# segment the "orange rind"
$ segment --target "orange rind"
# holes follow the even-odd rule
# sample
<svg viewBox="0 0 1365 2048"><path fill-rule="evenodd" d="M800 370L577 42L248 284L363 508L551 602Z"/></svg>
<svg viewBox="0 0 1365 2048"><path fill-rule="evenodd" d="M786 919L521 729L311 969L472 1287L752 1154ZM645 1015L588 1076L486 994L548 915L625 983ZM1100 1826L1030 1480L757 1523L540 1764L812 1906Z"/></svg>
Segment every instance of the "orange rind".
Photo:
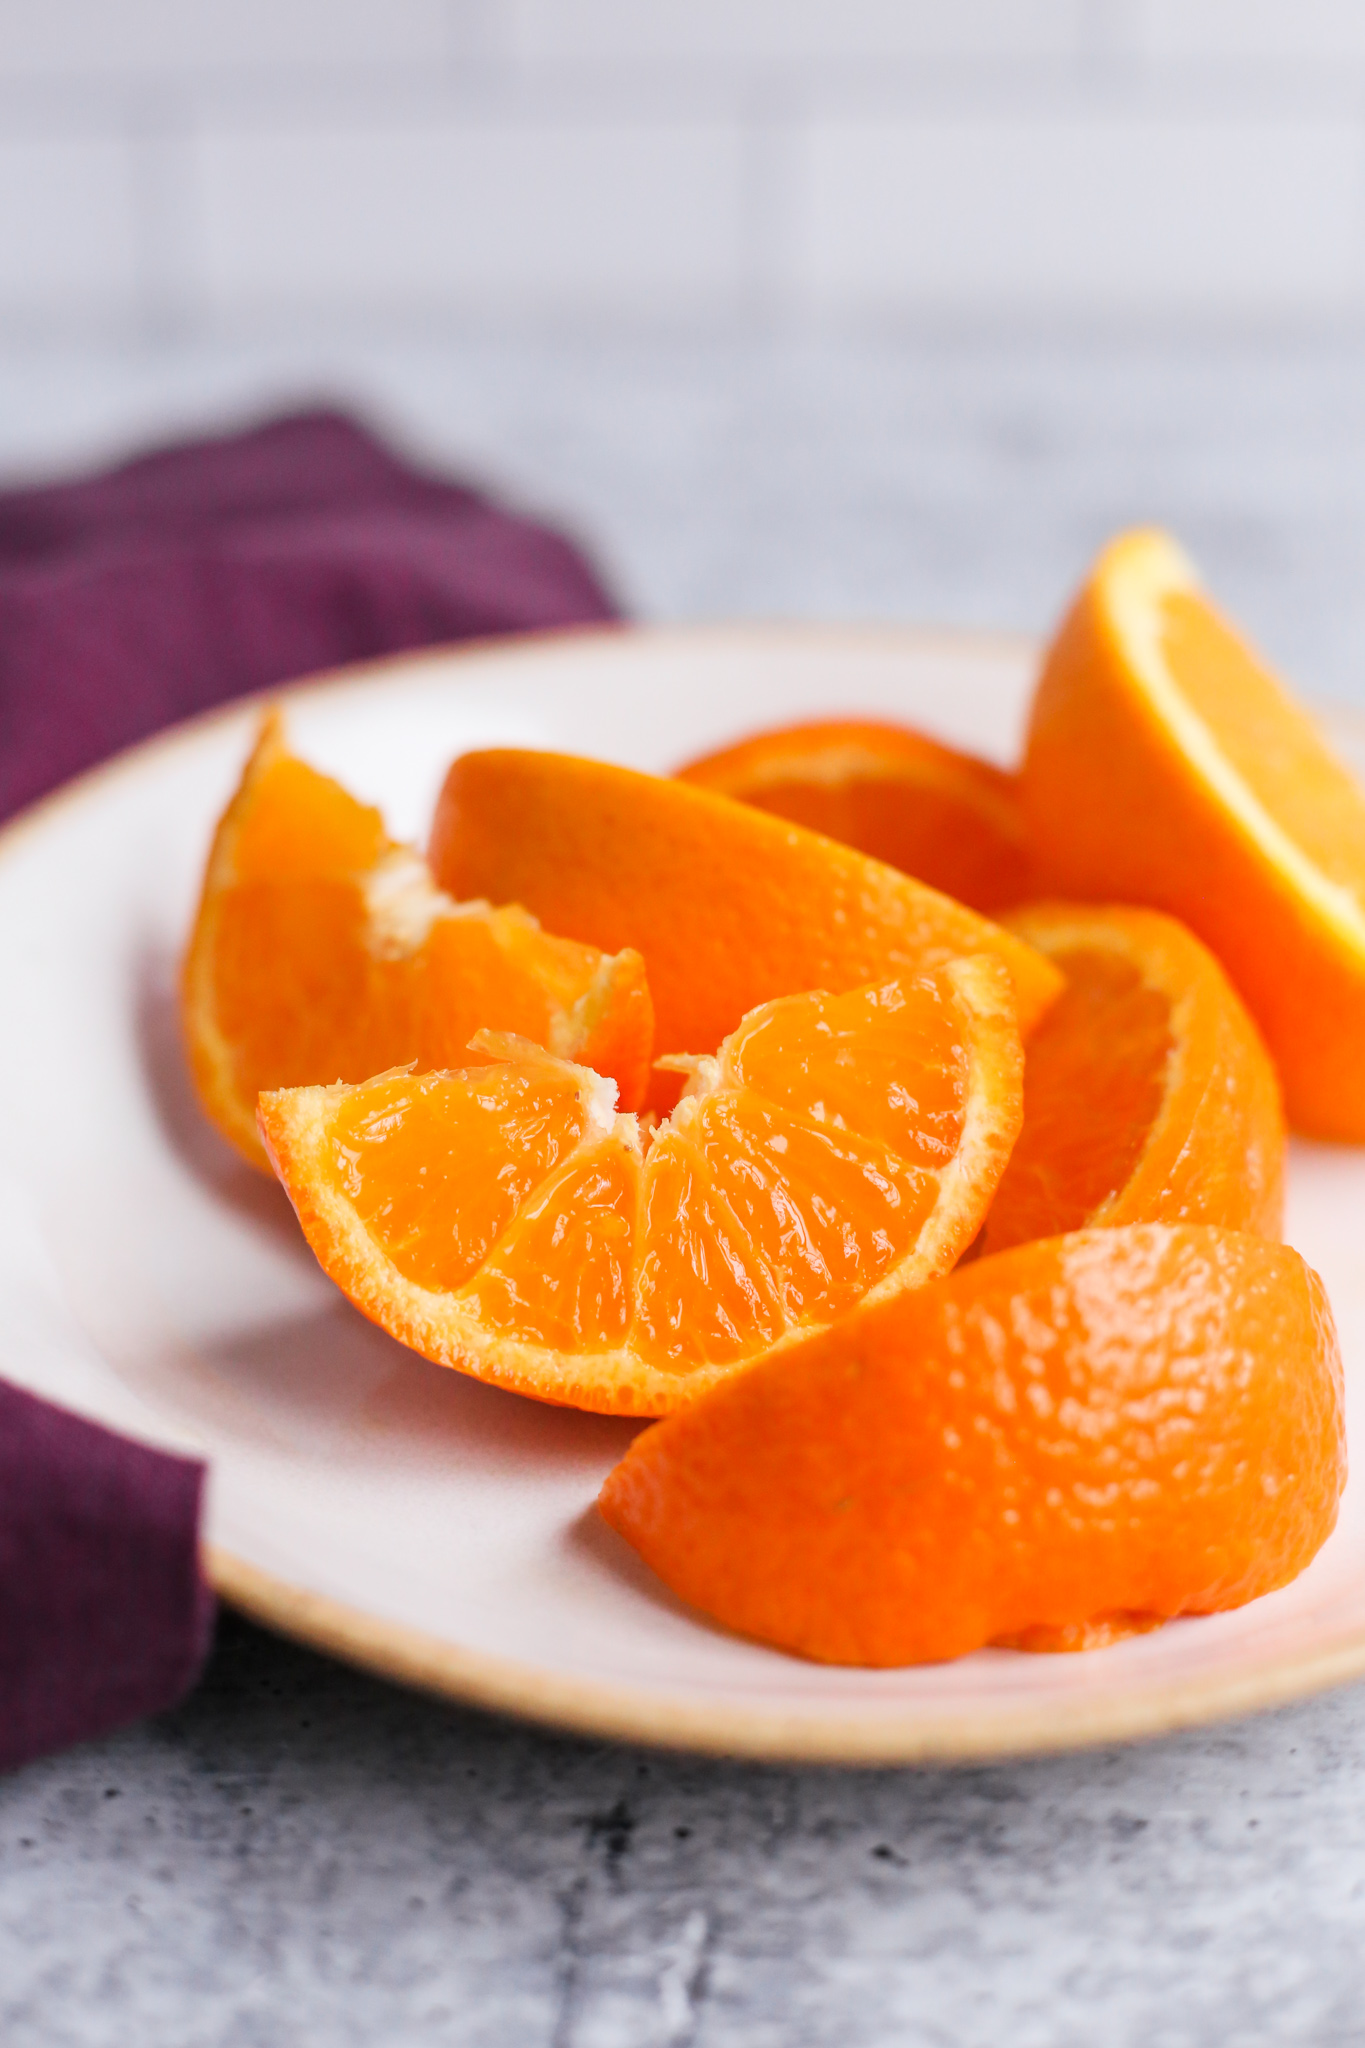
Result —
<svg viewBox="0 0 1365 2048"><path fill-rule="evenodd" d="M1346 1472L1342 1372L1334 1325L1321 1281L1292 1249L1210 1226L1149 1224L1083 1232L1021 1246L856 1314L777 1358L762 1361L637 1438L601 1489L602 1514L676 1595L726 1628L810 1659L850 1665L891 1666L946 1660L999 1641L1035 1648L1086 1647L1171 1617L1233 1608L1289 1582L1309 1563L1333 1528Z"/></svg>

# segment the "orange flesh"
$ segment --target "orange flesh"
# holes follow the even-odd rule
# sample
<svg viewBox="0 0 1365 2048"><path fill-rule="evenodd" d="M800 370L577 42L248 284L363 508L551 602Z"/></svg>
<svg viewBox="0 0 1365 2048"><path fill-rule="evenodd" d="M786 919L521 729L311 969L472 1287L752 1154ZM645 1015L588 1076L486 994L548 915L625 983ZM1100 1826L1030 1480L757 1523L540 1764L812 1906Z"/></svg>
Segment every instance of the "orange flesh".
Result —
<svg viewBox="0 0 1365 2048"><path fill-rule="evenodd" d="M563 1317L564 1275L575 1262L593 1264L605 1239L610 1263L638 1241L639 1307L636 1347L649 1361L679 1371L764 1350L791 1324L829 1319L849 1307L913 1244L935 1204L936 1178L960 1143L968 1067L950 991L927 978L916 986L790 999L742 1027L730 1048L734 1086L692 1101L659 1133L637 1175L622 1147L599 1146L591 1173L569 1172L531 1216L517 1211L585 1134L585 1116L573 1070L492 1068L376 1080L339 1110L330 1135L332 1170L370 1232L404 1276L425 1287L453 1292L467 1284L498 1243L494 1272L474 1292L490 1308L496 1285L523 1333L554 1327ZM612 1303L607 1322L617 1329L621 1291L614 1281L589 1284L587 1295ZM905 1046L924 1048L908 1089ZM580 1334L602 1344L612 1341L602 1323Z"/></svg>
<svg viewBox="0 0 1365 2048"><path fill-rule="evenodd" d="M236 842L236 880L219 905L217 991L219 1025L233 1046L237 1087L248 1100L265 1088L339 1079L358 1082L391 1065L415 1063L424 1068L464 1062L474 1031L489 1027L546 1042L555 1010L572 1004L587 988L602 959L596 948L548 936L514 915L439 915L415 948L375 953L365 882L383 856L397 850L385 834L380 814L298 760L285 756L269 767Z"/></svg>
<svg viewBox="0 0 1365 2048"><path fill-rule="evenodd" d="M717 1191L763 1257L788 1321L824 1320L848 1309L918 1235L934 1204L938 1186L933 1176L872 1141L785 1115L748 1093L704 1103L695 1127Z"/></svg>
<svg viewBox="0 0 1365 2048"><path fill-rule="evenodd" d="M271 763L254 793L255 799L235 836L234 853L235 878L242 883L335 880L344 882L369 869L390 846L380 812L351 797L340 785L292 756L282 755Z"/></svg>
<svg viewBox="0 0 1365 2048"><path fill-rule="evenodd" d="M1111 953L1080 950L1052 955L1069 979L1066 988L1025 1051L1025 1121L998 1198L1009 1211L1009 1242L1048 1237L1078 1228L1128 1183L1161 1108L1172 1049L1170 997L1144 984L1136 965Z"/></svg>
<svg viewBox="0 0 1365 2048"><path fill-rule="evenodd" d="M1216 961L1185 927L1156 911L1054 903L1029 906L1011 914L1017 929L1068 975L1067 987L1026 1048L1024 1125L986 1221L981 1248L987 1253L1080 1227L1145 1222L1204 1222L1275 1238L1281 1234L1285 1138L1278 1080L1268 1054L1240 1000Z"/></svg>
<svg viewBox="0 0 1365 2048"><path fill-rule="evenodd" d="M1280 826L1324 873L1365 900L1365 808L1359 783L1330 753L1314 724L1204 598L1179 591L1162 599L1162 649L1180 689L1214 734L1219 748Z"/></svg>
<svg viewBox="0 0 1365 2048"><path fill-rule="evenodd" d="M578 1090L551 1071L526 1073L495 1065L485 1074L473 1071L384 1078L342 1107L331 1130L334 1173L370 1230L405 1275L427 1288L455 1289L480 1266L525 1199L581 1137L585 1121Z"/></svg>
<svg viewBox="0 0 1365 2048"><path fill-rule="evenodd" d="M524 1341L569 1351L613 1349L627 1341L632 1318L632 1257L639 1205L639 1166L633 1151L606 1142L574 1158L523 1208L470 1287L470 1295L493 1325Z"/></svg>
<svg viewBox="0 0 1365 2048"><path fill-rule="evenodd" d="M961 1138L966 1081L966 1055L949 989L939 980L928 976L839 997L816 994L794 999L741 1027L732 1040L731 1056L737 1078L779 1105L823 1127L853 1131L883 1142L905 1160L935 1169L955 1153ZM918 1048L913 1077L906 1078L906 1042Z"/></svg>
<svg viewBox="0 0 1365 2048"><path fill-rule="evenodd" d="M402 1281L452 1300L451 1313L511 1340L571 1353L611 1353L665 1388L733 1366L844 1312L917 1258L916 1279L947 1269L977 1230L1019 1125L1021 1058L1005 967L987 957L866 990L785 998L754 1013L716 1056L698 1060L677 1111L648 1137L634 1116L611 1116L606 1086L577 1066L526 1053L487 1067L422 1075L388 1074L351 1089L283 1091L263 1096L259 1116L274 1160L326 1269L367 1309L373 1257L383 1256ZM363 1231L350 1278L309 1225L316 1191L332 1189ZM303 1125L282 1122L295 1099L317 1103Z"/></svg>
<svg viewBox="0 0 1365 2048"><path fill-rule="evenodd" d="M433 1069L470 1062L469 1039L482 1027L507 1031L588 1061L617 1080L623 1099L634 1107L648 1083L653 1027L649 995L638 954L604 955L593 946L549 935L517 906L460 905L437 890L423 861L387 838L380 813L285 751L279 721L271 716L218 832L184 972L183 1011L192 1068L205 1109L252 1162L266 1166L253 1126L256 1097L264 1089L364 1079L398 1064Z"/></svg>

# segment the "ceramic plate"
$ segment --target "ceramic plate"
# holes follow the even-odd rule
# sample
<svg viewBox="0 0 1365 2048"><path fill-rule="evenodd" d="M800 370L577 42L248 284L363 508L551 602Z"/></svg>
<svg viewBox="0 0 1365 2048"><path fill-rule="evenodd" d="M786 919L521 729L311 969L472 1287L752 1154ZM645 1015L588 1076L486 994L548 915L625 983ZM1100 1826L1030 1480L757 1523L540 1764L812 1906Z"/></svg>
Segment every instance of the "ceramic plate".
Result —
<svg viewBox="0 0 1365 2048"><path fill-rule="evenodd" d="M1338 1532L1298 1583L1235 1613L1188 1621L1083 1657L986 1651L946 1666L879 1672L822 1668L728 1637L678 1606L595 1516L594 1493L637 1425L535 1405L422 1361L370 1326L331 1288L302 1242L282 1192L241 1165L196 1113L179 1048L173 984L211 828L238 775L255 726L252 707L238 707L163 736L62 792L0 834L0 951L8 965L0 1023L0 1373L146 1440L191 1450L209 1460L206 1563L222 1594L269 1624L411 1683L567 1727L713 1751L848 1761L981 1757L1142 1734L1274 1703L1365 1671L1365 1527L1359 1488L1348 1491ZM766 722L825 712L895 714L1005 761L1016 755L1034 662L1027 644L978 636L797 628L584 633L404 658L285 692L297 749L384 809L398 836L421 838L446 764L458 750L494 742L562 748L656 771ZM1344 1342L1354 1431L1365 1367L1365 1152L1297 1144L1292 1155L1288 1236L1326 1278ZM1338 720L1338 742L1365 759L1360 738Z"/></svg>

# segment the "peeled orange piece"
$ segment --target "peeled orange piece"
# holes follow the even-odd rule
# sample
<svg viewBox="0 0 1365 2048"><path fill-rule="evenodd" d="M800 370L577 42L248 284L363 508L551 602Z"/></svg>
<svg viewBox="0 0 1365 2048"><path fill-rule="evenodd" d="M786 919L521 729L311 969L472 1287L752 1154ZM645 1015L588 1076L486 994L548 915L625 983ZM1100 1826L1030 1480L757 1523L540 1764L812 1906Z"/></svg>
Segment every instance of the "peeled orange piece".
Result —
<svg viewBox="0 0 1365 2048"><path fill-rule="evenodd" d="M182 1018L190 1064L203 1108L225 1137L255 1166L270 1170L256 1130L256 1098L260 1089L365 1077L402 1062L433 1068L469 1059L469 1039L481 1026L516 1031L568 1058L586 1060L616 1080L623 1100L634 1106L647 1085L654 1029L641 957L627 950L609 958L590 945L549 936L525 910L456 902L437 888L422 857L387 838L380 814L289 753L280 716L270 714L214 839L182 978Z"/></svg>
<svg viewBox="0 0 1365 2048"><path fill-rule="evenodd" d="M1066 973L1067 987L1031 1038L1025 1059L1024 1124L984 1227L985 1252L1087 1226L1151 1221L1204 1222L1278 1238L1282 1224L1285 1136L1277 1077L1259 1034L1215 958L1182 925L1158 912L1045 903L1013 913L1010 925Z"/></svg>
<svg viewBox="0 0 1365 2048"><path fill-rule="evenodd" d="M657 1053L672 1054L713 1047L760 1003L816 987L840 992L975 952L992 953L1006 965L1013 982L1021 1031L1026 1035L1062 984L1055 969L1023 941L919 882L813 832L697 787L569 756L512 749L465 754L450 769L438 805L430 856L438 881L455 892L524 903L549 925L609 950L635 946L644 956L655 1008ZM656 1086L650 1102L664 1108L675 1096Z"/></svg>
<svg viewBox="0 0 1365 2048"><path fill-rule="evenodd" d="M951 1658L993 1642L1079 1646L1168 1617L1236 1607L1295 1578L1332 1532L1346 1472L1341 1361L1323 1285L1293 1250L1205 1225L1147 1225L1079 1233L1021 1246L858 1314L774 1359L762 1361L636 1439L601 1491L601 1512L678 1596L729 1628L814 1660L885 1667Z"/></svg>
<svg viewBox="0 0 1365 2048"><path fill-rule="evenodd" d="M1145 903L1180 916L1217 954L1252 1012L1278 1066L1291 1124L1318 1137L1365 1141L1365 822L1365 793L1268 669L1203 595L1185 556L1160 532L1122 536L1102 554L1047 658L1034 705L1022 781L1031 840L1044 885L1062 895Z"/></svg>
<svg viewBox="0 0 1365 2048"><path fill-rule="evenodd" d="M438 1074L389 1073L358 1085L266 1092L258 1105L264 1143L321 1265L363 1313L425 1356L541 1399L619 1414L664 1414L752 1359L785 1347L857 1304L917 1286L949 1268L976 1233L1020 1124L1022 1060L1008 976L998 960L979 956L841 995L803 994L759 1007L714 1055L687 1060L688 1087L672 1116L651 1133L635 1116L615 1114L611 1083L518 1041L482 1040L499 1063Z"/></svg>
<svg viewBox="0 0 1365 2048"><path fill-rule="evenodd" d="M1026 838L1015 777L982 760L944 745L911 728L874 720L811 721L771 730L694 761L677 771L679 779L747 803L819 832L886 863L979 910L993 911L1029 894Z"/></svg>

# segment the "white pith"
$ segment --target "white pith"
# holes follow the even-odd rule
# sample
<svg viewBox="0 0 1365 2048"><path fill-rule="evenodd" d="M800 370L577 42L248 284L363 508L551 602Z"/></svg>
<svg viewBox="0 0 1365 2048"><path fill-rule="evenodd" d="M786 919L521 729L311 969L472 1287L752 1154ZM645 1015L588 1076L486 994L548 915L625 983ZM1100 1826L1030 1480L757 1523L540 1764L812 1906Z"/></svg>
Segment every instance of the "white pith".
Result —
<svg viewBox="0 0 1365 2048"><path fill-rule="evenodd" d="M422 948L435 921L456 911L455 901L434 885L426 861L413 849L398 846L381 858L361 883L367 916L366 945L377 959L409 959Z"/></svg>

